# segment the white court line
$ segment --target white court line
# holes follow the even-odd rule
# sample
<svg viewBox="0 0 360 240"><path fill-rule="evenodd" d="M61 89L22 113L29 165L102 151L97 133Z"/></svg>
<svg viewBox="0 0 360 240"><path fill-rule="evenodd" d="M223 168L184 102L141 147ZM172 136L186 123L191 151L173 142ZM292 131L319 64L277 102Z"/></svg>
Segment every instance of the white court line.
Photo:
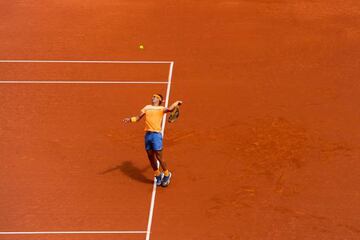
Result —
<svg viewBox="0 0 360 240"><path fill-rule="evenodd" d="M146 234L146 240L149 240L150 238L150 234L152 222L154 206L155 202L156 192L157 185L156 184L156 178L154 177L153 187L151 199L149 214L148 223Z"/></svg>
<svg viewBox="0 0 360 240"><path fill-rule="evenodd" d="M146 240L150 240L151 229L153 216L154 207L155 203L156 189L157 188L156 183L156 178L154 178L154 181L152 194L150 207L148 223L146 236ZM170 92L173 69L174 63L175 62L171 62L169 70L168 81L167 91L166 94L165 107L168 107L169 101ZM162 128L162 135L164 136L165 125L166 119L166 113L163 117Z"/></svg>
<svg viewBox="0 0 360 240"><path fill-rule="evenodd" d="M126 61L108 60L0 60L0 63L80 63L99 64L170 64L173 62L171 61Z"/></svg>
<svg viewBox="0 0 360 240"><path fill-rule="evenodd" d="M174 62L171 62L169 70L168 81L167 81L168 83L167 90L166 94L165 107L168 107L170 94L172 79L173 70ZM166 119L166 113L163 118L162 127L162 135L164 136L165 127Z"/></svg>
<svg viewBox="0 0 360 240"><path fill-rule="evenodd" d="M11 80L7 81L2 80L1 79L0 84L166 84L169 82L165 81L116 81L65 81L61 80L57 81L50 81L46 80L42 81L36 80L37 81L30 80L26 81L26 80L17 81Z"/></svg>
<svg viewBox="0 0 360 240"><path fill-rule="evenodd" d="M40 232L0 232L0 235L44 235L64 234L143 234L148 233L145 231L44 231Z"/></svg>

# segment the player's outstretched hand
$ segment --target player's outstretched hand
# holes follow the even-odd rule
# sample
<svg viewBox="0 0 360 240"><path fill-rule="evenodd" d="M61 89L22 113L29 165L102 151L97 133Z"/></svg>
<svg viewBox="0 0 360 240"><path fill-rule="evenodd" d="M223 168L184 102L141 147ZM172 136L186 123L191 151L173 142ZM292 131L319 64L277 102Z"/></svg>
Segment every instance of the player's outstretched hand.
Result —
<svg viewBox="0 0 360 240"><path fill-rule="evenodd" d="M131 121L131 119L129 118L125 118L121 121L124 123L130 123Z"/></svg>

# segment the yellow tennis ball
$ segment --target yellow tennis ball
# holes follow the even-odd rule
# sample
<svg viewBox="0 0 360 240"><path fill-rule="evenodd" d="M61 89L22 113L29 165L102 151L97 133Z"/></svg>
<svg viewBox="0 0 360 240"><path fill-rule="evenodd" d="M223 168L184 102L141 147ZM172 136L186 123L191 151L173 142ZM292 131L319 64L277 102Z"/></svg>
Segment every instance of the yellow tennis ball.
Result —
<svg viewBox="0 0 360 240"><path fill-rule="evenodd" d="M139 45L140 50L141 49L144 49L144 46L143 45Z"/></svg>

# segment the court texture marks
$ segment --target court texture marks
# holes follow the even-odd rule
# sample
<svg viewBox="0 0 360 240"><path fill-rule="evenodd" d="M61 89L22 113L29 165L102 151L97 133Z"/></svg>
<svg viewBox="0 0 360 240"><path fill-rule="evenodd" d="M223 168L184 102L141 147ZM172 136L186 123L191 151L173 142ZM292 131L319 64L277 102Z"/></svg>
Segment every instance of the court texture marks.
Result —
<svg viewBox="0 0 360 240"><path fill-rule="evenodd" d="M359 42L360 7L357 1L246 1L186 1L123 1L65 0L56 1L1 1L0 9L0 239L72 239L76 240L99 239L182 239L245 239L250 240L277 239L360 239L360 174L360 129ZM176 123L164 125L164 157L173 173L173 181L168 188L154 188L153 177L143 146L143 122L127 125L120 122L123 118L138 114L141 108L149 104L153 93L163 93L167 104L183 99L180 118Z"/></svg>

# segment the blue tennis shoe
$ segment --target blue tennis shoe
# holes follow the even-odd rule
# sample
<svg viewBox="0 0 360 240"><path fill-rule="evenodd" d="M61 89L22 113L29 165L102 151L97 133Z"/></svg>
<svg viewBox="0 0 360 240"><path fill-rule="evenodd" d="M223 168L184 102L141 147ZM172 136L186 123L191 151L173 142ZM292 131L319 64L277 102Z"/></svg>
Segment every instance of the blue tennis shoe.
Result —
<svg viewBox="0 0 360 240"><path fill-rule="evenodd" d="M158 186L162 185L162 182L164 177L164 173L160 173L160 175L159 176L155 176L156 180L156 185Z"/></svg>
<svg viewBox="0 0 360 240"><path fill-rule="evenodd" d="M163 187L167 187L170 183L171 177L172 175L170 171L168 176L164 176L162 179L161 186Z"/></svg>

